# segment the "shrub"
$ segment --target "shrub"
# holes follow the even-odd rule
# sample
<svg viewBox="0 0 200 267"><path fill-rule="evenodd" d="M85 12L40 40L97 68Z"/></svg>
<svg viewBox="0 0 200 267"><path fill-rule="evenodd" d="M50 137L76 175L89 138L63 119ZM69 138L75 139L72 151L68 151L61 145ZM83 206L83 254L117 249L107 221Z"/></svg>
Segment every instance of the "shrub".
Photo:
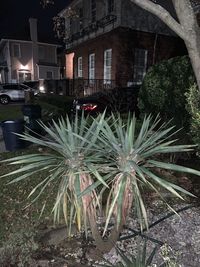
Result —
<svg viewBox="0 0 200 267"><path fill-rule="evenodd" d="M41 105L42 106L42 110L45 115L48 114L49 117L52 118L59 117L63 115L70 114L71 109L73 100L73 98L71 97L56 95L41 95L37 100L37 104Z"/></svg>
<svg viewBox="0 0 200 267"><path fill-rule="evenodd" d="M192 85L189 90L186 94L185 93L187 102L186 108L191 116L190 123L190 133L194 142L194 143L198 144L198 148L200 149L200 92L196 84Z"/></svg>
<svg viewBox="0 0 200 267"><path fill-rule="evenodd" d="M141 88L139 94L139 107L142 114L147 113L156 114L160 113L162 119L165 120L174 119L173 123L175 123L178 127L187 126L189 118L189 115L185 107L186 101L184 93L188 91L191 86L195 82L195 78L193 72L188 56L181 56L183 57L178 57L167 60L160 63L151 67L147 73L145 77Z"/></svg>

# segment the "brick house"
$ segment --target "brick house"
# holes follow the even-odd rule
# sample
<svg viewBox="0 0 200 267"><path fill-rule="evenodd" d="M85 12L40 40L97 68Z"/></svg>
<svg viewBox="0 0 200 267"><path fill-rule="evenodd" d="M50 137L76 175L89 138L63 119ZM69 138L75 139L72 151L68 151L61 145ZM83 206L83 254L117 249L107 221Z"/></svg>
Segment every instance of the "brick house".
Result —
<svg viewBox="0 0 200 267"><path fill-rule="evenodd" d="M65 24L66 38L66 77L85 81L84 87L86 95L102 88L107 88L115 86L129 86L133 84L141 84L148 67L162 60L187 53L183 41L179 38L163 23L156 17L135 5L129 0L106 0L102 1L92 0L72 0L66 8L59 13L60 18L59 26ZM169 1L159 0L166 8L172 12L173 7Z"/></svg>

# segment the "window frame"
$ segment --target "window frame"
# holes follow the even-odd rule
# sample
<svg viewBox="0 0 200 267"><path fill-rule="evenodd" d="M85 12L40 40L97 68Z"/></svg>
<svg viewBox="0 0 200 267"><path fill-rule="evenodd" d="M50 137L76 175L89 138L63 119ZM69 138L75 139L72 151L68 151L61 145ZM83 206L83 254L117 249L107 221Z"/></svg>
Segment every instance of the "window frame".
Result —
<svg viewBox="0 0 200 267"><path fill-rule="evenodd" d="M89 81L90 83L94 83L95 77L95 53L91 53L90 55L89 53L89 58L88 71L88 75Z"/></svg>
<svg viewBox="0 0 200 267"><path fill-rule="evenodd" d="M18 43L13 43L12 47L13 51L13 57L20 58L21 58L21 45ZM17 55L16 55L15 51L16 52L15 48L17 47L17 51L18 51Z"/></svg>
<svg viewBox="0 0 200 267"><path fill-rule="evenodd" d="M83 78L83 60L82 56L81 56L77 58L77 77L79 78Z"/></svg>
<svg viewBox="0 0 200 267"><path fill-rule="evenodd" d="M52 74L54 74L52 70L48 70L47 72L46 70L46 79L50 80L53 79L54 79L54 75ZM51 78L48 77L48 73L51 73Z"/></svg>
<svg viewBox="0 0 200 267"><path fill-rule="evenodd" d="M110 48L105 50L104 51L104 72L103 76L104 80L104 84L111 84L112 72L112 48Z"/></svg>
<svg viewBox="0 0 200 267"><path fill-rule="evenodd" d="M133 80L134 84L138 84L138 85L142 84L143 79L146 73L147 67L148 50L147 49L139 48L135 48L134 55L134 67ZM141 57L142 51L144 56L143 58ZM143 64L141 64L142 59L143 59ZM137 78L140 77L141 75L141 78Z"/></svg>
<svg viewBox="0 0 200 267"><path fill-rule="evenodd" d="M27 71L24 72L18 71L18 80L20 83L26 81L31 81L31 72Z"/></svg>

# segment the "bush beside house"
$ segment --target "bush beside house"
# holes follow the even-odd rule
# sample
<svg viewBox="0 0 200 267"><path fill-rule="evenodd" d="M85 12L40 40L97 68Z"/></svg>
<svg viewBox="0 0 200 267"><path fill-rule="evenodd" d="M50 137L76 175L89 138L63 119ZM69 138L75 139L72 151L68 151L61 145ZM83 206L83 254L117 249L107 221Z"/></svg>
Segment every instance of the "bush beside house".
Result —
<svg viewBox="0 0 200 267"><path fill-rule="evenodd" d="M189 114L185 107L186 103L186 99L185 94L189 89L195 82L194 74L188 56L184 56L182 57L177 57L164 61L159 64L152 66L149 70L144 79L139 95L139 106L141 113L150 113L154 115L159 113L164 121L166 120L173 119L173 124L177 125L178 128L183 127L188 133L189 129L188 124L190 115Z"/></svg>

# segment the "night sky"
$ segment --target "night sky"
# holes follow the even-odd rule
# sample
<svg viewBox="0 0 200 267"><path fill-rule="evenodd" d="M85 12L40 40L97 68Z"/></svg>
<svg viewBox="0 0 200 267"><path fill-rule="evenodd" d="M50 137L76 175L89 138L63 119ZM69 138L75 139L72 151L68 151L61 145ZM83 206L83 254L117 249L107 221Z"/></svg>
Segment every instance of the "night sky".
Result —
<svg viewBox="0 0 200 267"><path fill-rule="evenodd" d="M48 42L58 42L53 31L53 23L52 18L58 14L62 9L66 7L68 0L55 0L55 4L45 8L44 9L40 3L40 0L0 0L0 39L3 38L30 40L29 27L29 17L38 18L38 37L39 41Z"/></svg>

